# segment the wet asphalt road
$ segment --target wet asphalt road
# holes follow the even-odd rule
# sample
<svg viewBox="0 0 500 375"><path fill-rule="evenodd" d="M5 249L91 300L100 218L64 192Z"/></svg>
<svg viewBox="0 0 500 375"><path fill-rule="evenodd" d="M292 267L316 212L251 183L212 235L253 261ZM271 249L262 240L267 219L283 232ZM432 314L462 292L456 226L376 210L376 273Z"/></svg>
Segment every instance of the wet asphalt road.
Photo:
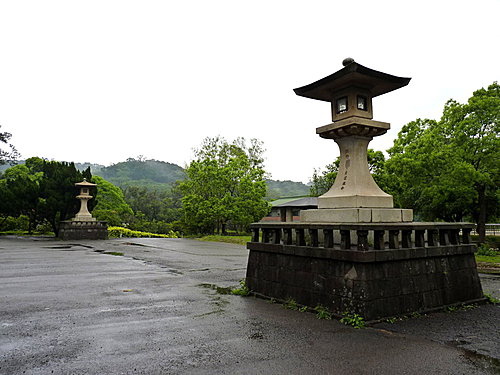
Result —
<svg viewBox="0 0 500 375"><path fill-rule="evenodd" d="M211 286L236 286L245 275L247 250L242 246L177 239L120 239L105 241L60 242L55 240L26 238L22 239L2 237L0 244L0 374L331 374L490 374L500 370L500 307L486 304L469 310L431 314L392 323L381 323L365 329L354 329L333 321L317 320L314 314L287 310L280 305L256 298L218 294ZM498 296L500 279L485 275L483 289ZM124 256L107 255L101 252L122 252Z"/></svg>

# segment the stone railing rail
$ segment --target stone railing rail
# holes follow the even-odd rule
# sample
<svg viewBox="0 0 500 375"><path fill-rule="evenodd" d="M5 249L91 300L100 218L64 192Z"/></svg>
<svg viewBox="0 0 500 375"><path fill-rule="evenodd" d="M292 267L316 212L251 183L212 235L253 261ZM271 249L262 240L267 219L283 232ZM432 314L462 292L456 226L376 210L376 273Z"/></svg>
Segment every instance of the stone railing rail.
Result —
<svg viewBox="0 0 500 375"><path fill-rule="evenodd" d="M417 248L451 246L472 244L470 234L474 227L472 223L423 223L418 222L408 223L356 223L350 224L306 223L281 223L255 223L251 225L252 235L252 243L269 244L330 249L365 251L376 250L391 250Z"/></svg>

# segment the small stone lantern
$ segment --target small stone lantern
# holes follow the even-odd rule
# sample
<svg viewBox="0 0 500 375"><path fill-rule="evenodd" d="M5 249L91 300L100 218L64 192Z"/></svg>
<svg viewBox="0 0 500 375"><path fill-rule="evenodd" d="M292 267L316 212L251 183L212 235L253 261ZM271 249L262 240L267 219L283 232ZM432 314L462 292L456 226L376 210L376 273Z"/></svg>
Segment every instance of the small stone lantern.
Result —
<svg viewBox="0 0 500 375"><path fill-rule="evenodd" d="M96 187L98 185L88 182L84 179L83 181L75 184L80 190L79 195L75 196L81 203L80 209L76 216L70 220L61 221L58 236L63 240L80 240L84 239L95 240L103 240L108 238L107 221L97 221L95 217L94 219L88 209L88 201L94 197L90 193L90 188Z"/></svg>
<svg viewBox="0 0 500 375"><path fill-rule="evenodd" d="M80 200L81 204L80 210L72 220L75 221L96 221L96 219L92 217L91 213L88 211L87 202L94 197L89 194L91 188L98 185L91 183L87 182L85 178L82 182L74 184L75 186L80 188L80 194L75 197Z"/></svg>
<svg viewBox="0 0 500 375"><path fill-rule="evenodd" d="M302 210L301 221L308 222L393 222L412 221L413 215L411 210L393 208L393 197L381 190L370 174L367 159L367 147L373 137L385 134L390 127L389 123L372 120L373 114L372 98L406 86L411 78L398 77L370 69L357 63L350 57L343 61L344 68L318 81L294 90L297 95L331 103L333 123L317 128L316 132L320 137L334 140L340 147L340 167L335 182L329 191L318 198L318 210Z"/></svg>

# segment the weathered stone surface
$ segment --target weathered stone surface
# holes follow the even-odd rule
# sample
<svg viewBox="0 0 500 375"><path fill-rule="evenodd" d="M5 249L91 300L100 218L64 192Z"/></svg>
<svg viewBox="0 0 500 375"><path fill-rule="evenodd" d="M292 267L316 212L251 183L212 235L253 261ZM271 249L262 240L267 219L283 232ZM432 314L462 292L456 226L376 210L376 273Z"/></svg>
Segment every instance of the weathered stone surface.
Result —
<svg viewBox="0 0 500 375"><path fill-rule="evenodd" d="M389 208L325 208L319 209L302 210L300 214L300 221L306 223L390 223L411 222L413 218L413 212L411 209Z"/></svg>

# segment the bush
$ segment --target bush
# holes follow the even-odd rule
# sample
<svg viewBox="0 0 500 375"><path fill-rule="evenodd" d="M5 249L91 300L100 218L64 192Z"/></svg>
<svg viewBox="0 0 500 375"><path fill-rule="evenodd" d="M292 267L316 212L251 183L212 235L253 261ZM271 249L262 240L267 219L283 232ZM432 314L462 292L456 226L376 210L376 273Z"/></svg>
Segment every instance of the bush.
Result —
<svg viewBox="0 0 500 375"><path fill-rule="evenodd" d="M12 231L16 230L23 231L28 231L29 227L29 221L28 217L24 215L20 215L18 218L9 216L8 217L4 219L6 220L0 219L0 231Z"/></svg>
<svg viewBox="0 0 500 375"><path fill-rule="evenodd" d="M108 234L110 238L119 238L123 237L136 238L178 238L177 234L171 231L167 234L159 234L147 232L137 231L126 228L120 227L116 227L110 226L112 227L108 227Z"/></svg>
<svg viewBox="0 0 500 375"><path fill-rule="evenodd" d="M92 213L92 214L97 220L101 221L105 221L109 224L107 225L116 226L121 225L123 221L117 211L108 209L94 209Z"/></svg>
<svg viewBox="0 0 500 375"><path fill-rule="evenodd" d="M483 244L478 247L477 255L490 256L496 256L500 255L498 248L497 249L491 248L486 244Z"/></svg>

